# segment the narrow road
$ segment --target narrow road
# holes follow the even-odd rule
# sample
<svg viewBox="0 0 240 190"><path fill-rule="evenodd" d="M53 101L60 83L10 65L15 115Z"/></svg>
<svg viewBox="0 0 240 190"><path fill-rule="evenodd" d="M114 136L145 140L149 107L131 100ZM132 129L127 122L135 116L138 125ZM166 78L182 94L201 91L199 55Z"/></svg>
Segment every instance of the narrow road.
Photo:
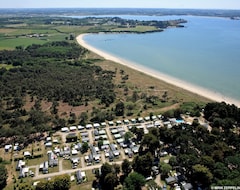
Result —
<svg viewBox="0 0 240 190"><path fill-rule="evenodd" d="M105 155L103 151L101 154L101 157L102 163L105 163L106 161Z"/></svg>
<svg viewBox="0 0 240 190"><path fill-rule="evenodd" d="M91 145L92 144L94 143L93 132L95 130L92 129L90 130L88 130L89 141Z"/></svg>
<svg viewBox="0 0 240 190"><path fill-rule="evenodd" d="M86 166L85 165L84 156L82 157L80 157L81 166L82 168Z"/></svg>
<svg viewBox="0 0 240 190"><path fill-rule="evenodd" d="M110 129L111 128L106 128L106 132L110 143L113 143L113 140L112 135Z"/></svg>
<svg viewBox="0 0 240 190"><path fill-rule="evenodd" d="M59 159L59 163L58 164L59 168L59 172L62 172L63 170L63 165L62 167L63 159Z"/></svg>
<svg viewBox="0 0 240 190"><path fill-rule="evenodd" d="M161 177L159 173L156 177L156 179L154 180L158 186L162 187L163 186L161 182Z"/></svg>
<svg viewBox="0 0 240 190"><path fill-rule="evenodd" d="M95 164L97 165L86 166L81 168L66 170L64 170L57 172L46 174L41 174L37 176L33 177L33 180L38 180L44 178L50 178L58 175L69 174L73 173L79 170L83 171L90 170L94 169L99 168L103 165L101 164ZM117 164L121 165L123 161L118 161L116 162L112 162L108 164Z"/></svg>

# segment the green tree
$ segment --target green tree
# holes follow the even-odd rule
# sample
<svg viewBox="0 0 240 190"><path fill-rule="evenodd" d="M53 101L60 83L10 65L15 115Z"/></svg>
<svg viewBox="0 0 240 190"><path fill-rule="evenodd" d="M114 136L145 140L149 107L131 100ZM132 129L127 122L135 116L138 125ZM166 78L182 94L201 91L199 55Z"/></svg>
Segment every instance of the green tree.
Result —
<svg viewBox="0 0 240 190"><path fill-rule="evenodd" d="M124 134L124 141L125 143L129 143L131 139L133 136L132 132L128 131Z"/></svg>
<svg viewBox="0 0 240 190"><path fill-rule="evenodd" d="M113 171L115 174L119 174L121 170L120 169L120 165L116 164L113 164L112 167L113 167Z"/></svg>
<svg viewBox="0 0 240 190"><path fill-rule="evenodd" d="M83 154L87 152L89 147L88 143L86 142L85 141L82 145L81 150L82 155Z"/></svg>
<svg viewBox="0 0 240 190"><path fill-rule="evenodd" d="M137 92L135 90L132 95L132 101L135 102L139 99L139 96Z"/></svg>
<svg viewBox="0 0 240 190"><path fill-rule="evenodd" d="M124 180L124 188L122 189L127 190L141 190L141 187L145 185L146 181L144 176L136 172L132 172L134 173L130 173L128 177Z"/></svg>
<svg viewBox="0 0 240 190"><path fill-rule="evenodd" d="M6 186L7 182L7 180L8 174L7 176L8 173L6 167L4 165L0 164L0 189L2 189Z"/></svg>
<svg viewBox="0 0 240 190"><path fill-rule="evenodd" d="M213 167L214 169L215 162L212 157L206 155L201 157L201 161L200 161L202 165L206 166L207 167L212 171Z"/></svg>
<svg viewBox="0 0 240 190"><path fill-rule="evenodd" d="M133 161L133 165L132 165L135 172L136 172L143 175L143 176L148 177L151 175L152 167L153 157L149 151L147 154L140 156L139 155L135 157Z"/></svg>
<svg viewBox="0 0 240 190"><path fill-rule="evenodd" d="M155 151L156 150L160 147L160 143L157 137L154 135L150 133L149 133L145 135L144 136L142 140L141 145L144 149L144 147L148 149L153 155Z"/></svg>
<svg viewBox="0 0 240 190"><path fill-rule="evenodd" d="M80 125L84 125L82 126L86 125L88 118L88 114L86 112L82 112L79 118L80 120Z"/></svg>
<svg viewBox="0 0 240 190"><path fill-rule="evenodd" d="M109 173L105 176L104 181L104 189L109 190L114 190L114 188L117 184L118 182L118 178L116 174L114 173Z"/></svg>
<svg viewBox="0 0 240 190"><path fill-rule="evenodd" d="M126 159L124 159L121 166L123 172L125 176L129 176L127 175L132 171L132 167L130 161Z"/></svg>
<svg viewBox="0 0 240 190"><path fill-rule="evenodd" d="M54 185L54 190L69 190L71 186L70 180L70 176L66 174L66 175L57 176L54 180L54 182L53 187Z"/></svg>
<svg viewBox="0 0 240 190"><path fill-rule="evenodd" d="M214 177L220 180L227 179L230 173L229 169L224 165L225 164L221 162L217 162L214 166L214 170L213 171Z"/></svg>
<svg viewBox="0 0 240 190"><path fill-rule="evenodd" d="M210 183L211 184L213 177L213 176L209 169L206 167L202 165L198 164L197 164L192 167L192 173L190 177L192 181L193 182L199 184L201 184L206 187L209 187Z"/></svg>
<svg viewBox="0 0 240 190"><path fill-rule="evenodd" d="M124 103L122 102L120 102L116 104L115 111L116 116L124 116Z"/></svg>
<svg viewBox="0 0 240 190"><path fill-rule="evenodd" d="M107 174L112 172L112 167L109 163L105 163L101 166L101 170L99 171L101 171L100 182L102 185L104 182L104 178L105 178Z"/></svg>
<svg viewBox="0 0 240 190"><path fill-rule="evenodd" d="M172 167L177 166L178 163L177 160L176 156L172 156L171 158L170 156L169 163Z"/></svg>
<svg viewBox="0 0 240 190"><path fill-rule="evenodd" d="M172 166L169 164L163 162L161 163L160 164L160 170L161 174L163 177L167 177L169 173L172 169Z"/></svg>

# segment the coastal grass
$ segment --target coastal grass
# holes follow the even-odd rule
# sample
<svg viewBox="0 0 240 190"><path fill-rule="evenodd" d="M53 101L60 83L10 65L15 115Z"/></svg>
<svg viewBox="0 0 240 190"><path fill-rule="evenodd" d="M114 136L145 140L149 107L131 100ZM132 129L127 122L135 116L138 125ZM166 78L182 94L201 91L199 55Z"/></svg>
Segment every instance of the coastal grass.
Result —
<svg viewBox="0 0 240 190"><path fill-rule="evenodd" d="M112 29L111 31L116 32L124 32L122 31L127 32L136 32L141 33L148 32L157 31L158 29L156 27L152 26L148 26L138 25L140 26L132 27L128 27L130 28L124 27L126 28L121 27Z"/></svg>
<svg viewBox="0 0 240 190"><path fill-rule="evenodd" d="M194 102L197 104L203 105L211 101L208 99L192 92L186 90L179 87L158 79L139 71L137 71L124 65L107 60L102 59L101 57L91 52L90 52L87 58L102 60L95 63L97 65L101 67L106 70L117 71L118 74L122 70L126 74L130 77L127 82L129 89L135 90L139 90L139 96L141 93L145 93L149 96L157 96L161 98L166 91L167 93L167 102L157 102L156 105L148 105L148 109L145 110L139 107L139 105L143 105L145 102L137 102L137 107L134 111L134 116L137 112L143 115L153 112L154 113L161 113L173 109L179 108L183 102ZM116 85L121 84L122 80L119 75L114 78ZM123 96L123 92L122 88L119 88L117 94L121 100Z"/></svg>

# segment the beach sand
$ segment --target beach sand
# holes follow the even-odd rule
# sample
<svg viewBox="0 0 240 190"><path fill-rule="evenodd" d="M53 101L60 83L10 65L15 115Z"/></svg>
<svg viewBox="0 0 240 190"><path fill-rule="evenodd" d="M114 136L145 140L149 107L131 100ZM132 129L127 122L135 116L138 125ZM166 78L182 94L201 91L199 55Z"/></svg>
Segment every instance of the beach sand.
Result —
<svg viewBox="0 0 240 190"><path fill-rule="evenodd" d="M170 76L160 72L150 69L146 67L133 62L128 61L118 57L112 55L108 53L98 49L86 43L83 39L84 35L88 35L86 34L82 34L76 37L76 39L79 44L85 48L97 54L107 60L108 60L124 65L137 71L139 71L146 74L158 79L179 87L199 95L209 99L210 100L218 102L222 102L223 101L230 104L234 104L239 107L240 107L240 101L227 97L224 96L219 93L210 91L206 89L189 83Z"/></svg>

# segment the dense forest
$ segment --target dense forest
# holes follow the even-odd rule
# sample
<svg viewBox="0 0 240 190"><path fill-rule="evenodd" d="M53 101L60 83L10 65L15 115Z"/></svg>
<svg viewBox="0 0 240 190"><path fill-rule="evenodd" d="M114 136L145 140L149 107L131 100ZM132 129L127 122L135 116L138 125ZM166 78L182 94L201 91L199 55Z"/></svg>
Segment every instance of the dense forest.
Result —
<svg viewBox="0 0 240 190"><path fill-rule="evenodd" d="M52 106L52 114L57 114L57 109L58 101L65 102L73 106L88 104L88 101L99 100L99 104L109 106L115 99L114 85L112 81L113 72L101 70L101 67L91 64L91 60L85 60L81 59L87 51L74 43L62 42L52 42L42 45L32 45L25 48L19 47L12 51L5 50L0 52L0 60L2 64L5 64L13 66L8 71L5 67L0 69L0 95L1 99L0 114L0 131L1 137L6 137L23 134L29 134L37 132L41 132L49 129L49 123L52 123L52 119L41 110L41 100L45 100L50 102L54 102ZM35 102L31 110L27 112L24 108L26 97L30 97L31 101ZM57 115L55 119L59 119Z"/></svg>

